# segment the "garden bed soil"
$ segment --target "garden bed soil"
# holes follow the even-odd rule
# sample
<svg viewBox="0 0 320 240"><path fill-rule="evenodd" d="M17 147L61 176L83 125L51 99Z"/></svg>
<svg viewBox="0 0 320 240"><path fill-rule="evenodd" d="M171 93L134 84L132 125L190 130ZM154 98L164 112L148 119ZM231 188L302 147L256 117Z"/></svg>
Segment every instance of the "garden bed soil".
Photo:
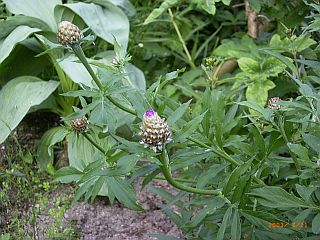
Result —
<svg viewBox="0 0 320 240"><path fill-rule="evenodd" d="M114 205L109 205L106 197L97 197L93 204L80 202L73 204L64 214L62 220L65 226L75 225L78 237L75 239L92 240L139 240L156 239L147 236L147 234L159 234L179 238L181 233L177 226L163 213L157 205L157 203L166 203L163 199L147 190L147 188L140 192L141 185L141 181L137 181L135 186L137 193L137 197L144 210L139 212L125 208L116 202ZM34 147L35 142L39 140L45 131L51 127L58 125L59 118L55 115L48 113L36 113L28 115L20 125L14 133L23 149L29 149ZM53 201L58 196L66 195L72 197L73 187L62 184L52 191L41 193L49 199L45 210L41 210L37 216L38 240L45 239L45 230L55 222L54 217L48 213L48 209L54 207ZM38 202L33 205L27 200L24 207L18 208L22 218L30 219L32 207L39 207ZM166 182L158 180L151 184L163 188L173 193L177 193ZM0 216L3 221L0 227L6 231L6 226L10 221L10 213L4 216ZM32 227L29 221L24 228L26 232L32 231ZM1 213L9 213L14 209L2 209Z"/></svg>

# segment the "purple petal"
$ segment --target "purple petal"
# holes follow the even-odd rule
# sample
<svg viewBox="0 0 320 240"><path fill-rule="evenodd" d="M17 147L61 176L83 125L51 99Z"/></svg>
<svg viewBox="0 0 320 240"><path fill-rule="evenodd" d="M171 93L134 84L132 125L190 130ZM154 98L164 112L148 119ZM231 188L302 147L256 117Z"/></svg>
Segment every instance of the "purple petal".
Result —
<svg viewBox="0 0 320 240"><path fill-rule="evenodd" d="M154 116L156 112L152 109L148 109L144 114L144 116L149 118Z"/></svg>

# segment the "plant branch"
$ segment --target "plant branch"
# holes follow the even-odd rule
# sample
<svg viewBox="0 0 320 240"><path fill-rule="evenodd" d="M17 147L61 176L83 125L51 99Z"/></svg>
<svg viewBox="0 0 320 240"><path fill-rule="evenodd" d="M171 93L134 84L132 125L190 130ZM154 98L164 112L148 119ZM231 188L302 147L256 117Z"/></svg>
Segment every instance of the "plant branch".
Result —
<svg viewBox="0 0 320 240"><path fill-rule="evenodd" d="M188 60L189 63L192 68L196 68L196 67L188 50L186 46L185 42L175 21L174 18L173 14L170 8L169 7L168 11L171 18L171 21L174 27L180 41L187 56Z"/></svg>
<svg viewBox="0 0 320 240"><path fill-rule="evenodd" d="M74 52L83 64L89 73L96 84L100 90L110 102L116 106L124 111L136 116L137 116L137 112L123 105L117 101L109 95L105 95L105 90L100 80L94 72L87 60L83 51L80 45L78 44L72 45L72 47Z"/></svg>
<svg viewBox="0 0 320 240"><path fill-rule="evenodd" d="M75 44L71 46L74 52L83 64L89 73L100 90L100 91L104 92L104 88L101 82L97 76L94 72L87 60L85 55L80 45L81 44Z"/></svg>
<svg viewBox="0 0 320 240"><path fill-rule="evenodd" d="M113 104L122 110L135 116L139 116L138 115L136 111L125 106L121 104L113 98L111 96L107 95L105 97Z"/></svg>
<svg viewBox="0 0 320 240"><path fill-rule="evenodd" d="M208 145L190 136L186 138L199 146L206 148L211 150L216 154L230 163L236 166L240 166L241 164L239 163L224 151L221 149L220 148L214 149Z"/></svg>
<svg viewBox="0 0 320 240"><path fill-rule="evenodd" d="M93 145L101 152L106 156L107 154L107 152L92 139L88 134L84 132L84 133L81 134Z"/></svg>
<svg viewBox="0 0 320 240"><path fill-rule="evenodd" d="M200 189L187 186L181 184L176 181L172 176L168 155L166 150L164 149L161 155L160 160L162 164L161 169L164 176L167 181L173 186L181 190L188 192L197 194L210 195L215 195L224 197L222 194L221 190L212 190Z"/></svg>
<svg viewBox="0 0 320 240"><path fill-rule="evenodd" d="M197 184L197 181L189 179L177 178L172 178L177 182L183 182L188 183ZM167 179L163 176L157 176L153 178L156 179L161 180L165 180Z"/></svg>

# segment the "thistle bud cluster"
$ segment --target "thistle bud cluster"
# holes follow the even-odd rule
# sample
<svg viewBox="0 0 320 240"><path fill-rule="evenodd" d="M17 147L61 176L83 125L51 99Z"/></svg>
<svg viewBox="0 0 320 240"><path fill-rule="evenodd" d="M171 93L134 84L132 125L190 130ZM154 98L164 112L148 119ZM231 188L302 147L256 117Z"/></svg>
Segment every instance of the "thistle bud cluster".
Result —
<svg viewBox="0 0 320 240"><path fill-rule="evenodd" d="M70 22L66 21L62 21L59 25L58 27L58 31L57 36L59 43L65 46L71 46L78 43L82 37L82 35L79 28L75 25Z"/></svg>
<svg viewBox="0 0 320 240"><path fill-rule="evenodd" d="M88 128L88 121L86 117L84 115L83 117L72 120L71 123L72 130L77 133L81 133L85 132Z"/></svg>
<svg viewBox="0 0 320 240"><path fill-rule="evenodd" d="M278 103L282 100L278 97L272 97L274 98L270 98L268 101L268 105L267 103L268 108L278 110L281 108L281 105Z"/></svg>
<svg viewBox="0 0 320 240"><path fill-rule="evenodd" d="M160 151L162 151L163 147L165 143L171 140L170 138L171 136L171 132L167 124L163 118L159 117L159 115L154 110L150 109L144 113L142 126L140 127L141 131L139 135L140 135L142 139L141 139L140 143L144 145L145 147L149 147L155 151L155 152Z"/></svg>

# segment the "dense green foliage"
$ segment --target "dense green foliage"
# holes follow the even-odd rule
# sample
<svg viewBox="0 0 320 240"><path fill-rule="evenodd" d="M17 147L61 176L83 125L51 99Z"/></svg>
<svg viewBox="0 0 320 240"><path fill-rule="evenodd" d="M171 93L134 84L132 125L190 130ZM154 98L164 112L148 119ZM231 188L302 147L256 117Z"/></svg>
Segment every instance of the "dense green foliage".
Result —
<svg viewBox="0 0 320 240"><path fill-rule="evenodd" d="M15 0L3 0L0 9L6 9L1 16L0 26L4 29L0 34L0 118L0 142L4 141L28 111L43 109L52 111L60 115L65 124L46 131L38 146L37 162L41 170L47 171L63 183L75 182L79 187L75 195L75 200L93 201L97 195L107 196L112 204L116 199L127 207L138 211L143 210L137 202L132 184L140 177L144 177L143 185L167 200L168 205L158 205L182 229L184 239L318 239L320 232L320 87L319 48L320 6L317 1L283 0L248 0L252 13L258 13L254 22L247 21L244 1L217 0L213 1L194 0L190 1L176 0L153 1L135 0L111 1L104 0L74 1L64 4L57 0L42 5L40 0L26 0L27 4L21 5ZM166 144L163 152L155 152L139 144L139 129L145 111L151 108L166 119L172 131L172 141ZM69 20L83 30L84 37L80 43L87 57L87 62L78 47L64 48L56 41L57 24L62 20ZM69 166L56 170L53 147L64 140L68 150ZM181 191L176 196L148 184L154 179L166 180ZM71 130L70 121L84 116L89 119L89 130L83 134ZM257 24L258 36L248 36L247 25ZM282 100L268 106L268 99L279 96ZM37 4L39 9L31 9L28 4ZM161 239L173 239L163 236L155 236ZM180 212L171 210L173 204ZM43 16L45 10L52 14Z"/></svg>

